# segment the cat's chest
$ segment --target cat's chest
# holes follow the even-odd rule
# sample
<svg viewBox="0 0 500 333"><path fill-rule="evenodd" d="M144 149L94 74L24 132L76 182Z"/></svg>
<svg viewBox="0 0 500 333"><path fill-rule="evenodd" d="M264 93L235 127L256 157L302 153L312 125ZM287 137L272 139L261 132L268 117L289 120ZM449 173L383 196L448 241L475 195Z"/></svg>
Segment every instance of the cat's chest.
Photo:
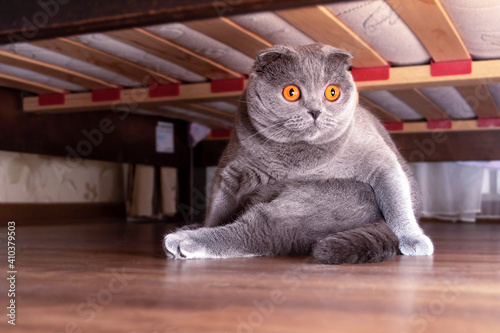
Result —
<svg viewBox="0 0 500 333"><path fill-rule="evenodd" d="M334 174L333 170L341 166L336 159L330 152L322 150L281 150L265 156L259 156L256 165L273 179L279 180L284 179L296 179L300 180L309 179L326 179L331 178Z"/></svg>

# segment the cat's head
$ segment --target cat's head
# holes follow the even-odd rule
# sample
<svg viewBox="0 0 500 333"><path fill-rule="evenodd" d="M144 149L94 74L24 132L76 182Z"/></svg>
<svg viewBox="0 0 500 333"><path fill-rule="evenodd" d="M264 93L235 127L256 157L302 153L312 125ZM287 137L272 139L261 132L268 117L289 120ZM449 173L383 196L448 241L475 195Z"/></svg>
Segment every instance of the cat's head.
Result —
<svg viewBox="0 0 500 333"><path fill-rule="evenodd" d="M356 88L351 75L347 70L350 64L351 55L345 51L321 44L313 44L304 46L287 46L277 45L261 52L257 57L247 88L248 115L254 128L268 139L280 142L294 142L305 141L313 144L329 141L339 136L349 125L355 110L357 97Z"/></svg>

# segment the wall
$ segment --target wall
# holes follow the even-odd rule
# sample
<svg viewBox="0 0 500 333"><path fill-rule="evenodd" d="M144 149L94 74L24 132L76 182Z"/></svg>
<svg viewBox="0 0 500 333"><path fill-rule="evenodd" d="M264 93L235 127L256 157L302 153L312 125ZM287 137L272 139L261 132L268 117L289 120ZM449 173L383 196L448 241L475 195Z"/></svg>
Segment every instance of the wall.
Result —
<svg viewBox="0 0 500 333"><path fill-rule="evenodd" d="M83 160L76 166L65 172L60 172L60 168L66 166L64 158L33 154L0 151L0 203L106 203L123 202L123 175L121 163L104 162L91 160Z"/></svg>

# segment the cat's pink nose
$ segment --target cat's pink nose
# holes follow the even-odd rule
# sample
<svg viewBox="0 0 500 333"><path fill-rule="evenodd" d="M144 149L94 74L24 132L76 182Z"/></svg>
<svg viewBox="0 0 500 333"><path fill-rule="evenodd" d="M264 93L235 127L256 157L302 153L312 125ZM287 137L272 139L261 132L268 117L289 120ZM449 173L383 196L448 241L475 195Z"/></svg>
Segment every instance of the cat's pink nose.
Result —
<svg viewBox="0 0 500 333"><path fill-rule="evenodd" d="M321 113L321 111L317 110L309 110L308 112L313 118L315 120L318 118Z"/></svg>

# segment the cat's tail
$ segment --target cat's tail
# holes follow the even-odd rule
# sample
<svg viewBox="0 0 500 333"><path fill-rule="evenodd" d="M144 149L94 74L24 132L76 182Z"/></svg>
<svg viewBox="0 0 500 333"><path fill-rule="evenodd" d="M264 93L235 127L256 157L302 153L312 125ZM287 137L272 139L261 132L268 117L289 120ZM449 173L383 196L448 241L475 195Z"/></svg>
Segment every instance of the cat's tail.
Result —
<svg viewBox="0 0 500 333"><path fill-rule="evenodd" d="M389 228L384 220L369 224L350 230L334 234L320 240L313 246L313 256L319 264L342 264L347 263L351 264L366 263L374 263L392 259L398 254L398 239L394 232Z"/></svg>

